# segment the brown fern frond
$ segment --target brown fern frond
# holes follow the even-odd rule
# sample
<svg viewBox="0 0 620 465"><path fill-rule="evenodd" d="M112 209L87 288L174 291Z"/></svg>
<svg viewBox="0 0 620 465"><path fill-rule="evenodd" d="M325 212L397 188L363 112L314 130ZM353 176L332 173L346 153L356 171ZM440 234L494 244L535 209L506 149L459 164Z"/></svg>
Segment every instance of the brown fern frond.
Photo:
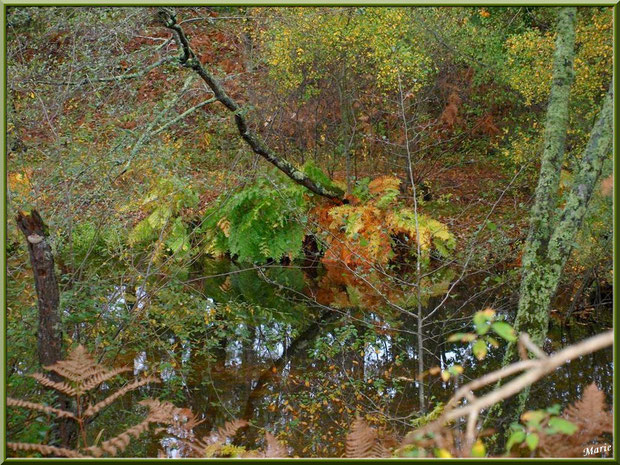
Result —
<svg viewBox="0 0 620 465"><path fill-rule="evenodd" d="M80 391L86 392L96 387L102 383L122 373L133 370L128 367L123 367L116 369L97 373L82 383L80 387Z"/></svg>
<svg viewBox="0 0 620 465"><path fill-rule="evenodd" d="M107 370L102 366L98 366L88 369L81 373L77 374L73 371L62 366L55 366L51 370L52 366L43 367L60 375L69 381L79 384L83 382L87 378L98 375L105 372Z"/></svg>
<svg viewBox="0 0 620 465"><path fill-rule="evenodd" d="M150 376L136 381L132 383L128 384L111 395L110 396L94 405L90 405L84 412L84 417L89 417L94 415L107 406L114 402L115 400L129 392L136 389L149 383L158 383L161 381L155 377Z"/></svg>
<svg viewBox="0 0 620 465"><path fill-rule="evenodd" d="M104 367L96 363L92 357L82 345L78 345L69 355L67 359L59 361L49 366L44 367L46 370L53 371L70 381L76 382L80 382L89 377L106 371Z"/></svg>
<svg viewBox="0 0 620 465"><path fill-rule="evenodd" d="M358 417L352 424L346 439L346 457L351 458L363 458L376 457L374 449L378 436L376 430L368 425L364 420Z"/></svg>
<svg viewBox="0 0 620 465"><path fill-rule="evenodd" d="M389 448L387 448L381 440L377 440L373 446L372 449L372 457L386 458L391 456L392 455Z"/></svg>
<svg viewBox="0 0 620 465"><path fill-rule="evenodd" d="M44 386L52 388L65 394L72 397L77 395L77 390L68 384L64 382L56 382L39 373L36 373L29 376L35 379Z"/></svg>
<svg viewBox="0 0 620 465"><path fill-rule="evenodd" d="M240 419L242 420L235 420L229 421L219 428L218 428L216 432L207 438L203 438L204 441L210 444L220 442L224 443L228 439L233 437L239 429L244 427L248 425L248 421Z"/></svg>
<svg viewBox="0 0 620 465"><path fill-rule="evenodd" d="M194 439L190 441L182 440L183 445L188 448L188 455L192 457L199 458L207 457L206 452L211 446L211 448L215 446L207 444L197 439ZM221 442L214 445L220 447L222 446Z"/></svg>
<svg viewBox="0 0 620 465"><path fill-rule="evenodd" d="M190 409L184 408L186 409L181 409L180 416L180 423L179 427L186 431L192 430L199 425L206 421L206 418L201 420L196 417Z"/></svg>
<svg viewBox="0 0 620 465"><path fill-rule="evenodd" d="M146 406L149 410L148 420L153 423L161 423L171 425L178 425L184 423L188 419L187 409L178 408L169 402L162 402L156 399L146 399L138 403L141 405Z"/></svg>
<svg viewBox="0 0 620 465"><path fill-rule="evenodd" d="M580 426L580 433L597 436L605 432L613 433L613 415L608 410L605 400L605 396L603 392L599 390L595 383L591 383L585 390L580 400L567 407L564 412L564 417L568 420Z"/></svg>
<svg viewBox="0 0 620 465"><path fill-rule="evenodd" d="M113 438L103 442L99 447L93 446L85 449L95 457L100 457L105 453L114 456L120 452L124 451L131 441L132 436L137 439L145 432L148 431L151 422L148 418L140 423L126 430L122 433Z"/></svg>
<svg viewBox="0 0 620 465"><path fill-rule="evenodd" d="M191 440L181 440L191 451L192 456L201 458L217 456L220 451L225 445L227 439L231 438L236 434L239 429L248 425L247 420L233 420L225 423L225 424L209 435L205 436L200 440L196 438L192 438Z"/></svg>
<svg viewBox="0 0 620 465"><path fill-rule="evenodd" d="M267 446L264 453L263 452L263 457L268 458L280 458L289 457L288 451L284 445L273 436L270 432L266 432L265 435L266 444Z"/></svg>
<svg viewBox="0 0 620 465"><path fill-rule="evenodd" d="M190 409L184 408L178 409L172 413L172 422L170 422L167 430L169 434L172 434L183 442L191 442L195 440L194 428L203 423L206 419L199 420Z"/></svg>
<svg viewBox="0 0 620 465"><path fill-rule="evenodd" d="M87 457L74 450L70 449L40 444L31 443L13 442L7 442L6 446L14 450L38 452L44 455L52 455L60 457L77 458L82 458Z"/></svg>
<svg viewBox="0 0 620 465"><path fill-rule="evenodd" d="M60 409L55 408L41 404L22 400L21 399L7 398L7 406L26 408L32 410L36 410L51 414L54 414L60 418L70 418L76 420L76 417L70 412Z"/></svg>
<svg viewBox="0 0 620 465"><path fill-rule="evenodd" d="M593 441L599 439L603 433L613 433L613 416L605 402L605 394L593 383L585 389L581 399L564 409L563 417L577 426L577 431L571 435L540 435L539 449L541 457L583 457L583 450Z"/></svg>

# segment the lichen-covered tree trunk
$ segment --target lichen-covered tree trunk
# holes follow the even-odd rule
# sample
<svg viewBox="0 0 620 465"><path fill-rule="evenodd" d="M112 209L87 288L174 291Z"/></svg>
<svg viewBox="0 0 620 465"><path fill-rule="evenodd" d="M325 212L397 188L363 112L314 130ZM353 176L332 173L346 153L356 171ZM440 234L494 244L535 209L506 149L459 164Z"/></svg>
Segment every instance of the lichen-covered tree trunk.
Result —
<svg viewBox="0 0 620 465"><path fill-rule="evenodd" d="M573 65L576 9L571 7L560 9L558 21L558 35L554 57L553 76L545 130L545 144L534 204L531 213L530 228L524 251L518 308L514 326L518 332L527 332L535 344L540 346L544 343L548 329L550 305L559 285L563 269L571 253L574 241L583 220L589 202L602 171L603 162L612 149L613 135L613 81L606 97L577 170L573 184L561 212L557 211L560 172L564 158L566 132L568 128L568 104L570 89L573 78ZM527 388L520 395L514 410L502 414L499 406L491 410L487 416L486 425L491 426L494 421L503 418L510 421L524 409L529 393ZM516 358L516 343L510 343L507 348L503 365L511 364Z"/></svg>
<svg viewBox="0 0 620 465"><path fill-rule="evenodd" d="M540 344L544 340L548 323L548 308L557 283L553 283L549 273L549 265L546 259L548 246L553 226L553 214L556 208L560 175L565 149L565 142L568 125L569 96L574 73L573 68L575 32L576 8L570 7L559 10L557 38L553 67L553 75L547 112L544 139L544 149L542 157L539 179L535 195L535 200L530 217L530 227L522 261L522 278L517 316L514 329L527 331L535 343ZM514 346L508 349L506 363L514 357Z"/></svg>
<svg viewBox="0 0 620 465"><path fill-rule="evenodd" d="M582 158L571 189L567 197L562 211L552 219L553 227L545 236L536 236L534 241L545 241L545 254L524 258L522 282L517 316L514 327L519 331L526 331L537 345L542 345L546 337L549 318L549 307L559 284L563 269L571 253L575 238L581 225L596 184L601 175L604 159L611 152L613 139L613 89L612 84L591 134L588 144ZM509 363L515 355L514 344L507 353L505 362Z"/></svg>
<svg viewBox="0 0 620 465"><path fill-rule="evenodd" d="M549 236L544 238L546 244L546 254L531 261L528 266L524 263L520 298L515 326L518 330L529 333L537 345L542 345L547 334L550 303L557 290L565 264L571 253L575 238L581 225L596 184L601 174L604 160L611 153L613 141L613 82L612 82L582 158L571 189L561 212L552 219L554 226ZM524 410L529 394L529 387L519 394L516 405L508 411L502 412L499 405L490 410L484 425L498 428L493 423L500 418L511 421ZM516 344L509 344L504 359L504 365L511 363L516 357Z"/></svg>

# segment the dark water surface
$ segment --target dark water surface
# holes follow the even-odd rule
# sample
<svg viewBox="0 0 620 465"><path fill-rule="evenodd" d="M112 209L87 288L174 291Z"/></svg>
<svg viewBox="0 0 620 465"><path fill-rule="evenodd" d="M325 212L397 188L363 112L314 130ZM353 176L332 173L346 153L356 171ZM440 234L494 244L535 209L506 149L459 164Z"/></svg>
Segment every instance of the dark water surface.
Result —
<svg viewBox="0 0 620 465"><path fill-rule="evenodd" d="M213 261L201 272L209 278L192 280L191 287L207 301L204 327L185 340L171 332L162 339L170 345L160 353L135 353L134 365L136 374L149 365L150 360L177 360L162 370L163 390L173 394L175 404L189 408L205 421L194 432L200 437L231 419L244 418L252 425L234 440L249 449L260 446L265 428L287 443L292 453L301 456L342 456L348 427L357 414L372 423L403 434L413 428L415 421L439 403L449 400L457 386L500 367L504 347L490 349L485 361L476 360L468 344L446 342L448 335L461 331L471 331L471 318L474 312L490 306L511 319L515 296L502 289L472 279L461 282L452 291L453 298L444 299L445 286L439 286L424 299L425 310L440 307L424 327L424 366L446 368L457 363L465 369L459 380L443 381L438 375L424 376L425 402L421 406L419 399L417 322L414 317L392 309L364 308L362 295L362 306L331 309L321 303L321 283L326 271L314 268L282 267L248 268L225 261ZM589 383L596 382L611 402L613 366L612 349L608 348L566 364L532 387L528 408L535 409L558 403L564 407L578 398ZM550 353L612 327L612 305L608 305L586 320L574 318L564 325L553 320L544 349ZM178 444L170 437L146 444L148 456L155 456L161 448L170 456L179 456ZM219 313L230 304L226 317L210 316L215 303Z"/></svg>

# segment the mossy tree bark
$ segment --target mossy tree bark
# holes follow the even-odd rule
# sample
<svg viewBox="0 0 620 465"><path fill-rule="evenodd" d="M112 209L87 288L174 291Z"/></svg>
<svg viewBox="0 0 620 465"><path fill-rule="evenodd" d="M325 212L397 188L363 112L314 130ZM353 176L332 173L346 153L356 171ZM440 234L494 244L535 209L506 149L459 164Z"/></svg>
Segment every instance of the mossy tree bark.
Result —
<svg viewBox="0 0 620 465"><path fill-rule="evenodd" d="M548 323L548 307L556 286L550 276L547 257L549 243L553 230L553 216L556 209L560 176L565 150L565 142L568 125L568 114L570 90L574 75L573 68L575 33L576 7L561 8L559 13L557 38L553 67L553 78L547 112L544 139L544 149L542 157L539 179L535 194L535 201L530 214L530 227L522 261L522 277L518 310L515 326L517 330L523 329L529 333L532 341L539 345L544 341ZM511 360L515 349L510 348L507 354Z"/></svg>
<svg viewBox="0 0 620 465"><path fill-rule="evenodd" d="M514 325L517 332L527 332L536 345L542 346L547 335L550 306L559 284L563 269L571 253L575 238L581 225L596 184L600 177L604 160L611 152L613 140L613 81L611 84L579 165L571 188L562 209L557 211L560 173L564 159L566 134L568 127L568 108L570 88L573 80L573 67L576 8L561 8L558 19L558 32L553 68L553 78L545 128L545 143L534 205L531 211L530 227L522 261L522 275L517 314ZM526 388L520 395L514 411L502 413L500 407L493 408L487 416L486 425L497 427L492 423L501 418L511 422L524 408L530 391ZM507 348L503 363L505 367L517 358L516 343L510 343Z"/></svg>
<svg viewBox="0 0 620 465"><path fill-rule="evenodd" d="M527 243L522 266L522 280L518 310L515 322L515 330L528 332L535 343L541 347L546 337L549 318L549 308L558 286L563 269L571 253L575 239L585 215L596 184L601 175L604 159L611 152L613 139L613 90L611 86L591 134L589 141L581 160L579 168L562 210L551 219L553 226L543 235L538 234L531 237L533 244ZM544 243L544 254L534 254L528 248L540 247L540 243ZM514 345L506 355L506 364L515 357Z"/></svg>

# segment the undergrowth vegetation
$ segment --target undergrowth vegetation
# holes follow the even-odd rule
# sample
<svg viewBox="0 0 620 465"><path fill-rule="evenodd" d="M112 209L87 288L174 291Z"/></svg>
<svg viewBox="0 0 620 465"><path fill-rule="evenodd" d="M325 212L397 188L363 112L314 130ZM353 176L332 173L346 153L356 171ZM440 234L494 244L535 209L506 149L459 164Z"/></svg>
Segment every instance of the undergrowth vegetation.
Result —
<svg viewBox="0 0 620 465"><path fill-rule="evenodd" d="M613 326L613 88L613 12L611 7L258 7L238 6L128 7L12 7L6 9L7 62L6 356L8 454L20 458L45 456L80 457L430 457L575 456L610 441L614 366L612 349L595 339ZM584 351L542 377L556 356L573 347ZM541 379L511 392L511 383L533 373ZM597 351L582 347L594 337ZM501 402L486 403L493 392Z"/></svg>

